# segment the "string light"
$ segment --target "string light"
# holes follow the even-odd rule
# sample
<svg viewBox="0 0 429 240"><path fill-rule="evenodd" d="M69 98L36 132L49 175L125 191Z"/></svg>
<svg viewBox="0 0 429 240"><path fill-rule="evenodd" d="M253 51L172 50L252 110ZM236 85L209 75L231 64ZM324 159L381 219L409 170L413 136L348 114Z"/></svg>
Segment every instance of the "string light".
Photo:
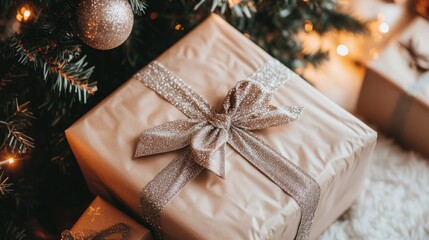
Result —
<svg viewBox="0 0 429 240"><path fill-rule="evenodd" d="M7 160L0 161L0 166L6 165L9 164L10 165L14 163L15 162L14 158L10 157L12 158L5 159Z"/></svg>
<svg viewBox="0 0 429 240"><path fill-rule="evenodd" d="M16 19L20 22L29 22L33 17L33 12L31 8L27 5L23 5L25 6L20 7L17 12Z"/></svg>
<svg viewBox="0 0 429 240"><path fill-rule="evenodd" d="M378 31L381 33L385 33L389 32L390 28L388 24L384 22L382 22L378 27Z"/></svg>
<svg viewBox="0 0 429 240"><path fill-rule="evenodd" d="M343 44L339 44L336 49L338 55L343 56L347 56L349 54L349 50L347 46Z"/></svg>

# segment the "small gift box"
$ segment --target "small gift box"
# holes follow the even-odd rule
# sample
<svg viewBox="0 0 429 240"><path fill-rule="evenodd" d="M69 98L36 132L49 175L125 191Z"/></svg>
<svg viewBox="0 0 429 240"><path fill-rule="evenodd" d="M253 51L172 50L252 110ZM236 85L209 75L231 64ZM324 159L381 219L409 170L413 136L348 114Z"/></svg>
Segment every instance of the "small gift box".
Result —
<svg viewBox="0 0 429 240"><path fill-rule="evenodd" d="M74 225L71 230L67 230L62 233L62 240L95 239L106 239L139 240L150 240L152 239L150 231L121 212L101 198L97 196L95 199Z"/></svg>
<svg viewBox="0 0 429 240"><path fill-rule="evenodd" d="M358 103L358 112L368 120L376 125L384 132L389 135L394 137L405 146L416 150L429 157L429 141L426 140L429 135L429 88L429 47L426 42L429 38L429 23L420 17L416 17L410 24L401 34L388 45L380 55L378 59L374 60L368 64L367 70Z"/></svg>
<svg viewBox="0 0 429 240"><path fill-rule="evenodd" d="M356 118L336 105L283 65L271 57L216 15L211 15L199 26L136 75L67 130L67 138L91 189L95 193L118 200L138 214L151 229L155 238L180 239L314 239L351 205L359 192L367 165L376 141L376 133Z"/></svg>

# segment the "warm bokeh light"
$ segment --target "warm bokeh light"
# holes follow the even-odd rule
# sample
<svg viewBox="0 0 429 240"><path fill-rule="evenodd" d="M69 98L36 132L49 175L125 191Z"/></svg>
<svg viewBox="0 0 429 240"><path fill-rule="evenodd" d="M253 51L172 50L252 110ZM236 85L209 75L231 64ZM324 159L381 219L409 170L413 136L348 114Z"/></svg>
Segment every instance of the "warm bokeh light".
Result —
<svg viewBox="0 0 429 240"><path fill-rule="evenodd" d="M343 44L339 44L341 45L338 45L336 50L338 55L343 56L347 56L349 52L349 50L347 46Z"/></svg>
<svg viewBox="0 0 429 240"><path fill-rule="evenodd" d="M378 59L379 55L378 50L375 48L371 48L369 52L370 57L373 59Z"/></svg>
<svg viewBox="0 0 429 240"><path fill-rule="evenodd" d="M304 22L304 30L307 32L311 32L313 29L313 23L311 21L307 20Z"/></svg>
<svg viewBox="0 0 429 240"><path fill-rule="evenodd" d="M184 30L184 27L180 24L176 24L175 26L175 30Z"/></svg>
<svg viewBox="0 0 429 240"><path fill-rule="evenodd" d="M14 162L14 158L10 158L8 159L7 160L9 164L15 163Z"/></svg>
<svg viewBox="0 0 429 240"><path fill-rule="evenodd" d="M158 13L156 12L152 12L150 15L150 19L154 20L158 18Z"/></svg>
<svg viewBox="0 0 429 240"><path fill-rule="evenodd" d="M32 9L26 5L20 8L17 13L16 18L19 22L28 22L32 16Z"/></svg>
<svg viewBox="0 0 429 240"><path fill-rule="evenodd" d="M389 32L390 28L388 24L384 22L383 22L379 25L378 30L380 33L385 33Z"/></svg>

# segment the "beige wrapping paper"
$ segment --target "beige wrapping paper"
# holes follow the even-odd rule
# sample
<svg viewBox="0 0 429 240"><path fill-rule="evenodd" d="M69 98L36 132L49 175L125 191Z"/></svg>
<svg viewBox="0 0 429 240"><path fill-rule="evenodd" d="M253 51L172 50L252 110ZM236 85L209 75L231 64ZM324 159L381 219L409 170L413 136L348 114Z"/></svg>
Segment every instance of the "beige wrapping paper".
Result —
<svg viewBox="0 0 429 240"><path fill-rule="evenodd" d="M102 230L111 226L115 224L121 223L125 224L129 227L128 240L150 240L152 239L150 231L121 212L101 198L97 196L95 199L74 225L71 230L72 233L85 232L91 233ZM121 234L115 233L105 239L120 239Z"/></svg>
<svg viewBox="0 0 429 240"><path fill-rule="evenodd" d="M311 238L315 238L351 205L359 192L368 162L376 141L376 133L356 118L333 103L296 75L292 79L277 90L273 98L273 105L300 105L306 108L301 119L287 125L254 132L280 153L298 165L320 183L322 192L312 229ZM205 171L190 183L170 201L162 213L161 222L165 239L294 239L300 218L300 209L295 201L233 150L227 147L225 180ZM186 118L183 114L137 80L132 78L67 130L67 137L92 191L105 197L115 198L139 214L139 195L144 186L160 172L177 154L171 153L132 159L141 131L169 121ZM266 62L271 57L217 16L212 14L207 20L159 57L159 61L219 110L226 93L240 80L245 79Z"/></svg>
<svg viewBox="0 0 429 240"><path fill-rule="evenodd" d="M415 69L410 68L409 63L410 59L404 50L400 47L399 42L407 43L411 37L416 45L418 54L429 56L429 47L428 43L429 35L429 23L420 17L416 17L410 24L404 32L387 46L378 58L369 63L358 103L358 113L365 117L366 119L375 124L384 132L395 137L405 146L416 150L429 157L429 141L427 140L429 135L429 104L429 84L422 84L421 88L410 90L418 81L422 81L421 77Z"/></svg>

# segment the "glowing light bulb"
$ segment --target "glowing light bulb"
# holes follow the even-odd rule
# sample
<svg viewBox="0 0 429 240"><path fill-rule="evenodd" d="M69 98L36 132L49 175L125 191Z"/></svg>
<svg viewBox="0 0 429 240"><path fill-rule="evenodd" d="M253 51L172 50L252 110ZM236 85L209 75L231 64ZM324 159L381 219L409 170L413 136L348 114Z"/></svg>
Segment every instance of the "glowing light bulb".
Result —
<svg viewBox="0 0 429 240"><path fill-rule="evenodd" d="M378 27L378 31L381 33L385 33L389 32L390 28L388 24L384 22L382 22Z"/></svg>
<svg viewBox="0 0 429 240"><path fill-rule="evenodd" d="M31 16L31 12L29 10L25 10L23 15L24 19L23 17L24 21L29 20L27 19Z"/></svg>
<svg viewBox="0 0 429 240"><path fill-rule="evenodd" d="M16 19L20 22L28 22L32 17L32 9L26 5L24 6L22 6L17 12Z"/></svg>
<svg viewBox="0 0 429 240"><path fill-rule="evenodd" d="M341 44L337 46L336 50L338 55L343 56L347 56L349 52L349 50L347 46L343 44Z"/></svg>
<svg viewBox="0 0 429 240"><path fill-rule="evenodd" d="M15 160L13 159L15 158L11 157L7 159L6 160L0 161L0 167L4 165L10 164L9 165L13 164Z"/></svg>

